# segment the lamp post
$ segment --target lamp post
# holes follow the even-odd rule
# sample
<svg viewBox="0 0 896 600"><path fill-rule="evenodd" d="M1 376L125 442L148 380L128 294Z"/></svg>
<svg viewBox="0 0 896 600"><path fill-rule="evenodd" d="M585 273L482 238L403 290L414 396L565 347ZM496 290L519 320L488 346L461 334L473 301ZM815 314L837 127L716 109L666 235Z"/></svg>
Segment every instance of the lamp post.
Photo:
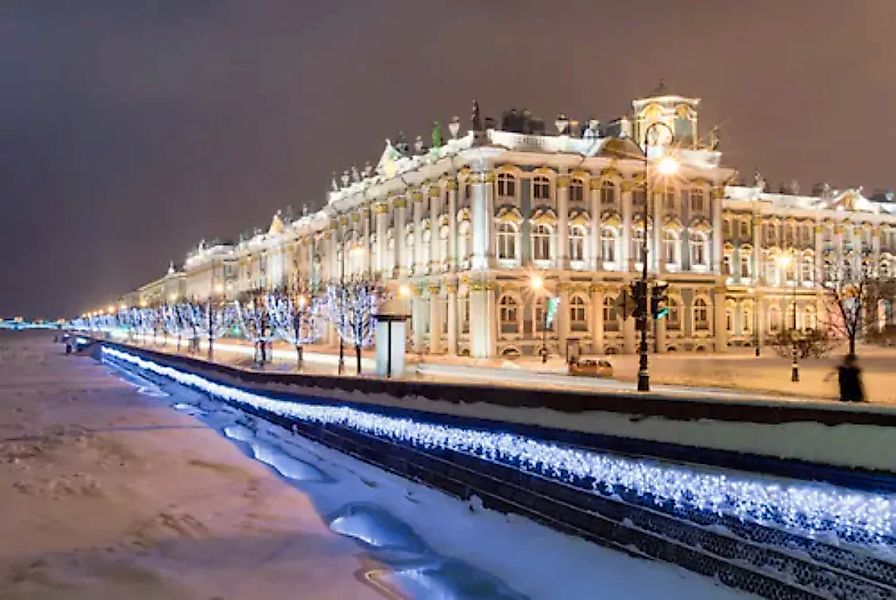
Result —
<svg viewBox="0 0 896 600"><path fill-rule="evenodd" d="M779 267L786 276L787 269L792 266L793 268L793 284L792 288L793 294L792 298L793 310L793 315L791 335L792 347L791 381L799 383L799 373L797 337L797 287L796 266L794 258L791 253L778 255L776 261Z"/></svg>
<svg viewBox="0 0 896 600"><path fill-rule="evenodd" d="M649 150L652 136L656 142L672 144L674 140L674 134L669 126L661 122L655 122L646 129L644 133L645 152L644 157L644 183L645 195L642 216L643 233L641 248L642 269L640 283L640 290L637 298L638 306L638 318L637 325L640 330L639 359L639 366L637 384L637 391L649 391L648 344L647 327L648 307L648 212L650 205L651 190L649 177L650 173L650 161ZM679 164L672 156L666 155L657 161L656 168L659 174L665 177L673 176L679 170ZM658 133L661 129L666 131Z"/></svg>

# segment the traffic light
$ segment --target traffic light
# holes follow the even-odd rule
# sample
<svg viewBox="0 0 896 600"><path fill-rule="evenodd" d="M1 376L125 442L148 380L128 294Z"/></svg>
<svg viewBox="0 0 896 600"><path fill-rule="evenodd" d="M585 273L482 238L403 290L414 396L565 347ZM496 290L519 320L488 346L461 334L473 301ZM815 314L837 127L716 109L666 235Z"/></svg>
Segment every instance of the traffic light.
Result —
<svg viewBox="0 0 896 600"><path fill-rule="evenodd" d="M651 290L651 313L654 319L661 319L667 316L669 312L668 301L668 283L655 283Z"/></svg>

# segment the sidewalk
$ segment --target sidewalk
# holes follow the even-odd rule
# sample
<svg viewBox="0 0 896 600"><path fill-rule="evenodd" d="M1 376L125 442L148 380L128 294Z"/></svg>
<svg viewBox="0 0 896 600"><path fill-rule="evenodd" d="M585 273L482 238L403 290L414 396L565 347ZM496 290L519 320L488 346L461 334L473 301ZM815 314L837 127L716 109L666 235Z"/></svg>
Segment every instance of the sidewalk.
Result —
<svg viewBox="0 0 896 600"><path fill-rule="evenodd" d="M733 398L816 399L835 400L838 394L835 370L842 358L838 351L823 359L808 359L800 362L800 382L791 382L791 360L776 356L769 348L756 358L751 350L733 349L725 354L706 353L650 354L649 363L652 390L679 395L706 394ZM536 357L478 359L474 358L407 354L404 378L444 381L472 380L519 387L563 387L579 389L614 391L633 391L637 377L638 356L633 354L608 356L614 368L614 379L600 379L568 376L565 362L559 357L550 357L546 364ZM863 346L858 349L867 399L874 404L896 404L896 349ZM214 346L216 361L248 369L256 368L253 361L254 349L247 341L227 339L217 341ZM335 375L338 363L338 347L314 345L305 347L303 373ZM296 367L295 348L278 341L274 346L274 361L263 368L281 372L294 371ZM366 349L362 354L362 376L375 375L374 352ZM355 375L354 348L345 347L345 376ZM174 352L177 341L168 339L167 349ZM199 356L206 357L206 345L203 341ZM153 347L160 349L164 348L160 338ZM180 354L186 354L184 343Z"/></svg>

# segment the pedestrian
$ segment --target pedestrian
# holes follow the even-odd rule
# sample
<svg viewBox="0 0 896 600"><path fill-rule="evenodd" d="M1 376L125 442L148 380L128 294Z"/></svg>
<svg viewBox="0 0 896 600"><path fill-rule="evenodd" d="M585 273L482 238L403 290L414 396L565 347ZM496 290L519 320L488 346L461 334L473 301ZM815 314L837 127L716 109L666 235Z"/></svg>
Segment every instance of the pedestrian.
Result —
<svg viewBox="0 0 896 600"><path fill-rule="evenodd" d="M861 370L856 363L856 356L848 353L843 362L837 369L840 394L840 400L844 402L864 402L864 393L861 380Z"/></svg>

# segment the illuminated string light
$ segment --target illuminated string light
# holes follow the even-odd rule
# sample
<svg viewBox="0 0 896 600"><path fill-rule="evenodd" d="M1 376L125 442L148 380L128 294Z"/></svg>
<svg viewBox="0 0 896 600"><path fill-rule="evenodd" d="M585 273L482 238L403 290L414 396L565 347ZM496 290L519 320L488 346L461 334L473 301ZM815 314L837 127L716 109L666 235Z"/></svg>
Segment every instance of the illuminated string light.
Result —
<svg viewBox="0 0 896 600"><path fill-rule="evenodd" d="M844 541L866 543L892 543L894 539L894 500L883 495L803 482L780 482L731 474L696 471L687 467L604 454L538 440L515 434L452 427L377 414L345 406L322 406L273 399L208 380L200 376L168 367L113 348L103 347L104 354L218 397L307 422L339 425L364 433L428 449L441 448L466 453L483 459L516 465L520 469L567 482L591 481L594 492L610 497L622 488L651 499L659 506L672 502L676 507L689 508L764 524L775 523L796 531L813 534L832 533Z"/></svg>

